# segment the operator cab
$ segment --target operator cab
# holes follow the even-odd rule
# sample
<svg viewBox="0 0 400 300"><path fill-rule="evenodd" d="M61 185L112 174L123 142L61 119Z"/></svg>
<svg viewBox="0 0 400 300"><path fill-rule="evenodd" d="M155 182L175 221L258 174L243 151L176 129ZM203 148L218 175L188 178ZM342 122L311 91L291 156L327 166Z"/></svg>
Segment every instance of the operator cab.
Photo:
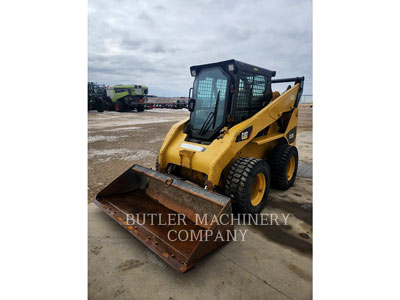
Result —
<svg viewBox="0 0 400 300"><path fill-rule="evenodd" d="M187 141L195 142L205 144L209 144L219 135L221 130L225 127L231 127L253 116L270 102L272 97L271 84L271 78L275 76L276 72L254 66L233 59L225 61L209 64L194 66L190 67L191 75L195 77L193 85L189 92L189 101L188 106L190 113L190 120L185 130L187 137Z"/></svg>

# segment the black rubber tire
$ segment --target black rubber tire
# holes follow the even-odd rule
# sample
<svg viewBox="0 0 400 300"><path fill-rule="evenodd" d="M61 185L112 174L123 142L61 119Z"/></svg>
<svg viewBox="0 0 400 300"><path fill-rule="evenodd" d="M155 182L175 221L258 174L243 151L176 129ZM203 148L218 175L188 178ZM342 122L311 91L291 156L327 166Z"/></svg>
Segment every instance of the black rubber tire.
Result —
<svg viewBox="0 0 400 300"><path fill-rule="evenodd" d="M118 100L115 105L115 110L118 112L124 112L125 110L125 102L120 100Z"/></svg>
<svg viewBox="0 0 400 300"><path fill-rule="evenodd" d="M137 111L139 112L143 112L144 110L144 106L137 106Z"/></svg>
<svg viewBox="0 0 400 300"><path fill-rule="evenodd" d="M268 164L265 160L248 157L244 157L238 159L232 166L228 174L225 185L225 194L232 199L233 212L237 213L256 214L262 210L266 203L270 189L271 175ZM258 173L262 172L264 174L266 181L266 188L262 200L256 207L251 204L251 186Z"/></svg>
<svg viewBox="0 0 400 300"><path fill-rule="evenodd" d="M96 105L98 113L99 112L104 112L105 108L105 105L102 99L101 98L97 98L96 101Z"/></svg>
<svg viewBox="0 0 400 300"><path fill-rule="evenodd" d="M271 183L271 187L282 190L286 190L290 188L293 184L296 178L298 165L298 152L296 147L286 144L280 144L274 148L268 160L271 170L272 179ZM294 156L295 160L295 167L293 175L289 182L287 178L286 173L290 158L290 157Z"/></svg>

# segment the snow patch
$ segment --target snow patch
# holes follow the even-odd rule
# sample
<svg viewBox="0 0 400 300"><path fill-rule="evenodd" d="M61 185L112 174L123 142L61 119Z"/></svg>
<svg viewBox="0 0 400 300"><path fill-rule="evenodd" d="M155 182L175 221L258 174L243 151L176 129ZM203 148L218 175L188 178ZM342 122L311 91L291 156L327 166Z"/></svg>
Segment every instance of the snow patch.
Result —
<svg viewBox="0 0 400 300"><path fill-rule="evenodd" d="M165 138L153 138L155 139L151 139L146 142L150 143L157 143L165 140L163 139Z"/></svg>
<svg viewBox="0 0 400 300"><path fill-rule="evenodd" d="M116 136L108 136L96 135L94 136L89 136L88 138L88 142L90 143L94 142L101 141L113 142L120 138L130 137L128 135Z"/></svg>
<svg viewBox="0 0 400 300"><path fill-rule="evenodd" d="M112 160L110 159L115 159L131 161L139 160L144 158L149 157L154 155L152 151L148 150L133 150L121 148L122 149L107 149L101 150L93 149L89 150L88 159L94 159L99 162L106 162Z"/></svg>
<svg viewBox="0 0 400 300"><path fill-rule="evenodd" d="M128 131L141 129L141 127L123 127L121 128L116 128L104 130L102 131L109 132L113 132Z"/></svg>
<svg viewBox="0 0 400 300"><path fill-rule="evenodd" d="M94 130L98 130L101 128L106 128L123 126L128 127L134 125L138 125L153 124L158 123L177 122L183 119L175 116L171 116L165 115L162 117L150 116L146 116L146 119L134 119L128 120L108 121L104 121L100 123L90 123L89 125L89 129Z"/></svg>

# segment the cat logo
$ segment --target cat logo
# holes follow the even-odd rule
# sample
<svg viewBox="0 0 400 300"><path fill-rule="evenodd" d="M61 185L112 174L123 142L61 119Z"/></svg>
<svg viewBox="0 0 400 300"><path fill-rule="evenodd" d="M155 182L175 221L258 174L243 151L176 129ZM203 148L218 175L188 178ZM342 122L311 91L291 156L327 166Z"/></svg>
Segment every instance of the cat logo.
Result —
<svg viewBox="0 0 400 300"><path fill-rule="evenodd" d="M250 139L252 133L253 127L251 126L247 128L237 135L236 140L236 142L239 142L244 141Z"/></svg>
<svg viewBox="0 0 400 300"><path fill-rule="evenodd" d="M297 131L297 127L292 128L289 132L288 132L286 136L290 145L292 143L295 141Z"/></svg>

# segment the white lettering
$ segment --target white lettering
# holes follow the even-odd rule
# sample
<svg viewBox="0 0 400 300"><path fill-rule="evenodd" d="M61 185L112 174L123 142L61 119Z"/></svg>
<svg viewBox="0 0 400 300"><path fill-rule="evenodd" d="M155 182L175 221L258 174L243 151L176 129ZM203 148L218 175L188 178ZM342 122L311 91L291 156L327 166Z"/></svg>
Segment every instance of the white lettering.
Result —
<svg viewBox="0 0 400 300"><path fill-rule="evenodd" d="M287 214L286 218L284 213L283 215L282 213L282 217L283 217L285 221L284 220L284 225L289 225L287 224L288 218L290 215L291 214Z"/></svg>
<svg viewBox="0 0 400 300"><path fill-rule="evenodd" d="M171 240L170 234L171 232L175 232L176 234L176 230L172 230L168 231L168 240L172 241L176 241L177 239L178 238L172 239Z"/></svg>

